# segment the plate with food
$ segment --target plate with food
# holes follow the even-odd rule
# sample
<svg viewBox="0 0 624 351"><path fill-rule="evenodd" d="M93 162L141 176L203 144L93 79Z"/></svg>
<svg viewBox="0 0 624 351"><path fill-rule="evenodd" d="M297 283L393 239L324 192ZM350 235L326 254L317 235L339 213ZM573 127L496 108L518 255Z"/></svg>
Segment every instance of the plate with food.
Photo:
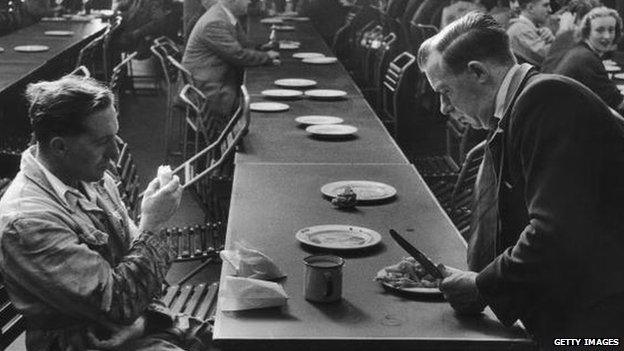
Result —
<svg viewBox="0 0 624 351"><path fill-rule="evenodd" d="M316 81L308 79L292 78L288 78L286 79L279 79L275 81L274 80L274 84L281 87L290 88L307 88L315 86L317 83Z"/></svg>
<svg viewBox="0 0 624 351"><path fill-rule="evenodd" d="M303 58L302 62L310 64L319 64L321 65L326 64L330 64L334 63L338 61L336 57L312 57L310 58Z"/></svg>
<svg viewBox="0 0 624 351"><path fill-rule="evenodd" d="M50 30L44 32L44 35L49 36L73 36L74 34L74 32L73 31L65 30Z"/></svg>
<svg viewBox="0 0 624 351"><path fill-rule="evenodd" d="M19 45L21 46L16 46L15 45L14 50L18 52L27 52L31 53L42 52L48 51L50 49L48 46L44 45Z"/></svg>
<svg viewBox="0 0 624 351"><path fill-rule="evenodd" d="M325 55L321 53L313 52L297 52L299 53L295 53L291 56L294 58L303 59L319 57L325 57Z"/></svg>
<svg viewBox="0 0 624 351"><path fill-rule="evenodd" d="M380 182L364 180L347 180L345 181L339 181L326 184L321 187L321 192L326 196L333 198L344 192L345 189L348 188L355 192L358 201L376 201L388 199L396 196L397 191L394 187Z"/></svg>
<svg viewBox="0 0 624 351"><path fill-rule="evenodd" d="M439 281L432 276L412 257L405 257L399 263L384 268L379 271L374 280L380 282L383 287L389 291L410 297L420 297L424 296L431 297L442 297L442 293L439 289Z"/></svg>
<svg viewBox="0 0 624 351"><path fill-rule="evenodd" d="M319 125L334 124L338 124L343 122L342 118L332 116L314 115L305 115L307 116L302 116L295 118L296 122L303 125Z"/></svg>
<svg viewBox="0 0 624 351"><path fill-rule="evenodd" d="M279 112L286 111L289 109L289 105L281 103L273 102L256 102L250 104L250 108L252 111L261 112Z"/></svg>
<svg viewBox="0 0 624 351"><path fill-rule="evenodd" d="M269 89L267 90L263 90L261 93L264 97L276 99L292 99L300 97L304 94L300 91L299 90L287 89Z"/></svg>
<svg viewBox="0 0 624 351"><path fill-rule="evenodd" d="M307 227L300 230L295 234L297 240L308 245L320 248L340 250L359 249L367 248L378 244L381 240L381 235L375 231L367 228L347 225L316 225L318 226Z"/></svg>

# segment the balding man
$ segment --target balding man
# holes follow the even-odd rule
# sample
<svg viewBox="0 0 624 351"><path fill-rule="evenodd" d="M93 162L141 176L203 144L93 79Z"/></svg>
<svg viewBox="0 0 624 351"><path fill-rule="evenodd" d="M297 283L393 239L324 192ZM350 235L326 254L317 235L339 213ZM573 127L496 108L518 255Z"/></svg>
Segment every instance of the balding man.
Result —
<svg viewBox="0 0 624 351"><path fill-rule="evenodd" d="M602 100L578 82L557 75L540 75L528 64L518 65L510 51L508 35L489 15L470 13L448 26L421 46L418 53L418 62L434 90L440 94L442 112L453 116L462 116L474 126L489 129L488 143L477 181L477 202L474 212L473 232L469 240L468 261L471 272L448 269L448 276L441 282L441 289L452 306L460 313L476 313L489 305L501 322L508 326L520 319L545 349L554 347L554 338L618 338L624 329L624 262L621 258L624 244L624 122L620 116L612 113Z"/></svg>

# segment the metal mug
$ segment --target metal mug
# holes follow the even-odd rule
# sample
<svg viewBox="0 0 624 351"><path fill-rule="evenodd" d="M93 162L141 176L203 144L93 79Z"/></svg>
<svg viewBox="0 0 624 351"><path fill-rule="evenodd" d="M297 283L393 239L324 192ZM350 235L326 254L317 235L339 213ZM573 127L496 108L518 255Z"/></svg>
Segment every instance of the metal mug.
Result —
<svg viewBox="0 0 624 351"><path fill-rule="evenodd" d="M304 285L304 293L305 299L309 301L327 303L340 301L342 293L342 268L345 262L343 258L332 255L312 255L303 260L305 264Z"/></svg>

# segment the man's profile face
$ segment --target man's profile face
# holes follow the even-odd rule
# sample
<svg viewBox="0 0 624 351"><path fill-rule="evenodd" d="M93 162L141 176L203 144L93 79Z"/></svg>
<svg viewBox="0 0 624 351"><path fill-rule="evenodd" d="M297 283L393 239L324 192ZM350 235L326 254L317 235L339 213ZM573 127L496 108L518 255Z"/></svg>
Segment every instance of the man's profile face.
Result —
<svg viewBox="0 0 624 351"><path fill-rule="evenodd" d="M551 14L550 0L536 0L532 2L534 3L529 4L529 7L536 25L542 25L547 23L549 18L550 12Z"/></svg>
<svg viewBox="0 0 624 351"><path fill-rule="evenodd" d="M435 51L429 56L424 70L432 89L440 95L440 109L442 113L463 123L470 124L473 128L480 129L486 128L479 117L483 109L483 97L479 97L477 93L476 84L471 75L464 73L457 75L454 74L443 64L441 55Z"/></svg>
<svg viewBox="0 0 624 351"><path fill-rule="evenodd" d="M77 136L65 137L67 147L67 151L63 158L63 166L70 177L75 180L89 182L97 181L101 179L111 160L116 160L119 153L115 139L118 130L117 113L112 105L104 110L98 111L88 116L84 122L85 132Z"/></svg>

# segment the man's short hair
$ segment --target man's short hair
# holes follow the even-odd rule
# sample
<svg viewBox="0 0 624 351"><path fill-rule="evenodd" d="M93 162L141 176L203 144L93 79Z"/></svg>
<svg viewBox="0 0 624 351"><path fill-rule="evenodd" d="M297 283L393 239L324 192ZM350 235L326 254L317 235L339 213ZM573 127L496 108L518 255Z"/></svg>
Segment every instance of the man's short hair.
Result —
<svg viewBox="0 0 624 351"><path fill-rule="evenodd" d="M114 96L110 89L101 83L91 78L69 75L55 81L45 81L29 84L26 89L25 95L29 103L28 113L33 133L34 140L41 144L47 144L54 136L75 136L85 132L84 119L90 115L103 110L113 105Z"/></svg>
<svg viewBox="0 0 624 351"><path fill-rule="evenodd" d="M510 65L516 62L509 45L509 37L500 25L490 15L474 11L469 13L450 24L434 36L426 40L420 47L418 53L418 65L423 71L431 52L436 51L440 53L443 60L453 73L461 73L466 69L469 62L474 60L494 62L504 65Z"/></svg>
<svg viewBox="0 0 624 351"><path fill-rule="evenodd" d="M591 21L594 19L604 17L613 17L616 22L615 33L615 37L613 43L617 43L617 42L621 36L623 23L621 18L617 11L603 6L595 8L588 12L583 18L580 26L581 30L581 34L584 39L586 39L589 37L591 30Z"/></svg>

